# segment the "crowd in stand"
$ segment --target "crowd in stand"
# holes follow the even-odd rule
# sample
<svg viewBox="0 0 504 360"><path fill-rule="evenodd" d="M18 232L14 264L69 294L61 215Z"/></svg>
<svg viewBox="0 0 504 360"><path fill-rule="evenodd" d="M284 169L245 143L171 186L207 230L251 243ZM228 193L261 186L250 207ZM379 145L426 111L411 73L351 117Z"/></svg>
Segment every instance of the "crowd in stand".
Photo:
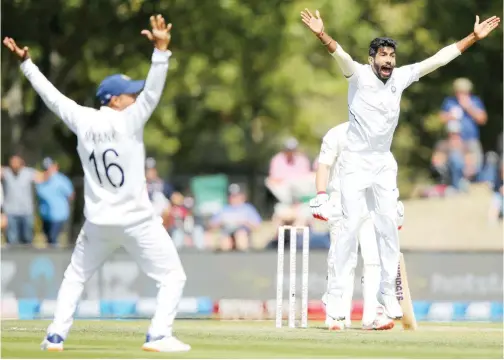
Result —
<svg viewBox="0 0 504 360"><path fill-rule="evenodd" d="M58 164L50 158L43 159L43 171L38 171L25 165L24 160L20 155L12 155L9 160L9 166L1 168L2 190L2 231L9 244L31 244L33 240L35 219L37 214L49 246L54 247L58 245L58 238L68 221L70 214L70 203L75 195L72 183L69 178L60 172Z"/></svg>
<svg viewBox="0 0 504 360"><path fill-rule="evenodd" d="M489 216L492 221L502 218L502 132L499 136L496 151L489 151L484 153L480 140L480 128L487 123L488 118L484 103L480 97L473 93L473 84L469 79L459 78L453 82L453 95L444 99L439 116L441 122L445 125L446 137L437 143L433 152L431 163L439 182L437 186L431 187L424 192L424 196L444 196L468 191L470 183L477 182L487 183L493 190L495 194L490 209Z"/></svg>

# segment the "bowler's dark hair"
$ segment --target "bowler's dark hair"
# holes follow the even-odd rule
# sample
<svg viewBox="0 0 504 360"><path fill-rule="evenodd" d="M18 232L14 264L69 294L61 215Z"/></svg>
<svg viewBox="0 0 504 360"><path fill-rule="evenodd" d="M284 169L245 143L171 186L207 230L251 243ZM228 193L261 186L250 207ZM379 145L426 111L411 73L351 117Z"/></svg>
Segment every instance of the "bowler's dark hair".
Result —
<svg viewBox="0 0 504 360"><path fill-rule="evenodd" d="M397 46L397 42L394 40L390 38L386 37L379 37L371 41L369 48L369 56L374 57L375 57L379 49L380 48L385 47L389 47L394 49L395 52Z"/></svg>

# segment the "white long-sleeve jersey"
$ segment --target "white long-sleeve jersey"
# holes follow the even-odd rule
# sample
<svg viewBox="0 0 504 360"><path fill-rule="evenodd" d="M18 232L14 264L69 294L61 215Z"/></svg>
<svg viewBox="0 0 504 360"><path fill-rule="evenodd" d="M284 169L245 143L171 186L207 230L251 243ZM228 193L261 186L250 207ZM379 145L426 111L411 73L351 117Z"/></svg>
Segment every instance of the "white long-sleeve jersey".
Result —
<svg viewBox="0 0 504 360"><path fill-rule="evenodd" d="M84 172L85 217L91 223L99 225L127 225L154 217L154 210L147 193L145 174L145 152L143 138L144 126L160 100L165 83L171 51L156 51L152 54L152 63L144 88L134 103L123 111L116 111L108 107L101 107L99 110L79 105L59 92L29 59L21 63L21 69L36 91L50 110L58 116L76 134L78 141L77 149Z"/></svg>
<svg viewBox="0 0 504 360"><path fill-rule="evenodd" d="M400 113L400 102L403 91L422 76L426 75L451 61L461 54L456 44L449 45L424 61L410 65L399 67L393 70L391 77L384 84L375 74L371 66L357 63L338 45L333 55L349 83L348 96L349 125L348 134L348 150L355 152L386 152L390 151L393 135L397 126Z"/></svg>
<svg viewBox="0 0 504 360"><path fill-rule="evenodd" d="M330 166L330 171L327 188L327 194L339 193L340 189L340 180L338 175L339 171L339 165L338 160L340 155L348 144L347 134L349 126L349 122L345 122L330 129L323 138L318 160L319 164Z"/></svg>
<svg viewBox="0 0 504 360"><path fill-rule="evenodd" d="M394 69L388 81L384 84L375 74L370 65L357 64L355 73L349 78L348 99L349 122L348 137L348 150L356 152L368 151L379 152L386 152L390 151L394 132L397 126L400 112L400 104L402 92L415 81L419 79L418 67L414 65L405 66Z"/></svg>

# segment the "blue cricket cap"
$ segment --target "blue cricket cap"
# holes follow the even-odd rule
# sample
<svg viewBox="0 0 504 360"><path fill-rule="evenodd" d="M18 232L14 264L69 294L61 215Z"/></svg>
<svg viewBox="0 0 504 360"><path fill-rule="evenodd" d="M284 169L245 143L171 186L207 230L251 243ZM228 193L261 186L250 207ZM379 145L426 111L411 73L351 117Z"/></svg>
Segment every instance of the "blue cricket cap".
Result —
<svg viewBox="0 0 504 360"><path fill-rule="evenodd" d="M140 80L131 80L128 76L121 74L116 74L107 77L102 81L97 90L96 95L102 105L106 105L110 100L112 96L118 96L124 94L137 94L142 91L146 81Z"/></svg>

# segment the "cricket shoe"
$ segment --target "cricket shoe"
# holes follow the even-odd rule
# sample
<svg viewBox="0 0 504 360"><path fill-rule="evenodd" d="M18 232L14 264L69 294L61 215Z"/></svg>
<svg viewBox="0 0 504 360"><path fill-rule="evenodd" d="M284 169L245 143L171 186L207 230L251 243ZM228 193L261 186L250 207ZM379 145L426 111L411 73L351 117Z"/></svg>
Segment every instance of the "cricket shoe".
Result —
<svg viewBox="0 0 504 360"><path fill-rule="evenodd" d="M166 336L152 337L147 334L146 341L142 346L142 350L150 352L166 352L170 353L181 352L186 352L192 349L191 348L190 345L184 343L179 340L173 336Z"/></svg>
<svg viewBox="0 0 504 360"><path fill-rule="evenodd" d="M365 330L389 330L393 328L395 324L393 319L391 319L388 317L384 315L378 315L376 319L372 322L368 324L363 323L362 325L362 329Z"/></svg>
<svg viewBox="0 0 504 360"><path fill-rule="evenodd" d="M63 351L63 346L64 340L60 335L56 334L48 334L41 344L41 350L50 351Z"/></svg>
<svg viewBox="0 0 504 360"><path fill-rule="evenodd" d="M344 322L345 324L345 328L349 328L352 327L352 321L349 316L347 319L346 317ZM324 310L326 309L327 299L327 293L324 293L324 295L322 295L322 305L324 305ZM326 319L325 323L328 327L333 320L329 315L326 315Z"/></svg>
<svg viewBox="0 0 504 360"><path fill-rule="evenodd" d="M326 293L324 293L321 300L325 310L327 310L326 308L327 302L327 298L328 294ZM347 318L345 318L344 323L345 328L350 328L351 326L351 318L349 317ZM326 325L330 325L328 324L334 320L330 317L330 316L326 315L326 322L325 320ZM327 311L326 312L327 314Z"/></svg>
<svg viewBox="0 0 504 360"><path fill-rule="evenodd" d="M343 322L344 326L344 328L351 328L352 322L351 324L351 320L345 319L344 321L340 320L338 321ZM337 320L334 320L328 316L326 316L325 323L328 327L331 327L332 323Z"/></svg>
<svg viewBox="0 0 504 360"><path fill-rule="evenodd" d="M325 305L326 315L335 320L345 320L347 315L345 309L344 302L342 297L337 297L331 294L325 293L322 299L323 304Z"/></svg>
<svg viewBox="0 0 504 360"><path fill-rule="evenodd" d="M326 317L325 323L329 330L334 331L341 331L345 329L346 325L345 326L345 321L341 320L335 320L329 317Z"/></svg>
<svg viewBox="0 0 504 360"><path fill-rule="evenodd" d="M383 306L384 312L385 315L392 319L402 319L403 315L401 307L395 295L389 295L379 292L377 297L379 304Z"/></svg>

